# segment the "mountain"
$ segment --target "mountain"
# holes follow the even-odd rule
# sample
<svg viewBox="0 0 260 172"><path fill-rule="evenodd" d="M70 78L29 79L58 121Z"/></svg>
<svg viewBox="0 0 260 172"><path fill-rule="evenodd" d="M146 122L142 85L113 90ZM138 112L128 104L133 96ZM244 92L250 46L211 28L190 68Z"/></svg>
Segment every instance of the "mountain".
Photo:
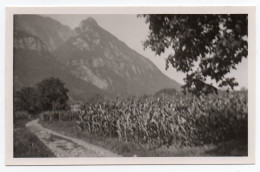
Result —
<svg viewBox="0 0 260 172"><path fill-rule="evenodd" d="M153 94L162 89L169 88L180 89L180 85L173 80L167 77L149 60L128 47L125 43L119 40L114 36L99 26L92 17L82 21L76 29L72 30L68 27L51 18L37 15L15 15L14 20L14 89L16 90L26 86L32 86L44 79L51 76L60 78L65 83L66 87L70 90L69 94L71 98L83 101L88 101L97 97L111 97L125 95L136 95Z"/></svg>
<svg viewBox="0 0 260 172"><path fill-rule="evenodd" d="M60 79L65 83L65 87L69 88L69 96L72 98L83 101L88 101L97 97L103 96L107 96L108 94L102 90L90 83L82 80L76 77L70 73L68 69L54 58L48 49L48 45L46 44L40 39L38 37L24 31L15 31L14 34L14 90L18 90L25 86L33 86L44 79L51 77L56 77Z"/></svg>
<svg viewBox="0 0 260 172"><path fill-rule="evenodd" d="M53 51L55 49L70 38L71 37L75 35L74 31L72 30L67 26L63 25L57 21L53 19L48 17L44 17L37 15L15 15L14 18L14 31L23 31L31 34L36 36L42 40L47 46L49 51Z"/></svg>
<svg viewBox="0 0 260 172"><path fill-rule="evenodd" d="M150 61L146 58L130 48L123 42L119 40L110 33L99 26L93 18L89 18L82 21L75 30L75 34L53 51L53 55L57 58L60 63L67 67L74 76L92 84L101 89L114 95L120 96L123 95L136 95L153 94L158 91L165 88L173 88L180 91L180 85L175 81L166 76Z"/></svg>

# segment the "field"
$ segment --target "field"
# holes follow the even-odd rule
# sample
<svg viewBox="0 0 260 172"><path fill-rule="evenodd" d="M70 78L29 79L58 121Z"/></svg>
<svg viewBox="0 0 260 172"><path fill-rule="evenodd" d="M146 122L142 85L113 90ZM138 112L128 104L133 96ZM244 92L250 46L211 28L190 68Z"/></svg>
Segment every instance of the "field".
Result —
<svg viewBox="0 0 260 172"><path fill-rule="evenodd" d="M135 97L119 98L112 100L101 101L94 104L89 104L82 107L80 112L44 112L40 114L41 122L44 126L71 136L83 139L111 150L125 156L247 156L248 118L248 107L247 92L220 93L215 95L197 97L190 95L183 95L178 93L174 96L160 95L162 96L152 96L139 98Z"/></svg>

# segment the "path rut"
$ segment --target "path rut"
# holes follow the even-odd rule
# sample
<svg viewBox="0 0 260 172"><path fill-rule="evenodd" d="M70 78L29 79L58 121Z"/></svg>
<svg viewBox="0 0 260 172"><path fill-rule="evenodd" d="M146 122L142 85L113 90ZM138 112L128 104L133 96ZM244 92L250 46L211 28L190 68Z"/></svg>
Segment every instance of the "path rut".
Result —
<svg viewBox="0 0 260 172"><path fill-rule="evenodd" d="M121 156L110 151L100 147L96 146L85 141L67 136L64 135L51 130L43 127L42 125L38 123L38 119L31 121L26 124L26 127L42 141L55 155L57 157L117 157Z"/></svg>

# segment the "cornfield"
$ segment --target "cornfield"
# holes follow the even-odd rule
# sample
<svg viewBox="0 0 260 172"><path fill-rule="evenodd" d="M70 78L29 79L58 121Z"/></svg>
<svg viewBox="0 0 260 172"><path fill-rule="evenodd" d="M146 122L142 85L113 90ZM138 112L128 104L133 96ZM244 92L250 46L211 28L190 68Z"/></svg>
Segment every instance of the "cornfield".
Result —
<svg viewBox="0 0 260 172"><path fill-rule="evenodd" d="M86 106L80 113L64 112L45 112L41 114L42 120L46 121L51 120L55 120L76 121L81 132L87 132L91 134L101 135L107 137L117 137L122 142L135 142L139 144L155 146L155 147L176 145L174 146L192 146L223 142L234 139L247 140L248 132L248 105L247 92L234 92L232 93L221 93L217 95L202 96L198 97L190 95L177 95L173 97L165 96L154 96L142 98L130 97L126 98L102 101L92 105Z"/></svg>

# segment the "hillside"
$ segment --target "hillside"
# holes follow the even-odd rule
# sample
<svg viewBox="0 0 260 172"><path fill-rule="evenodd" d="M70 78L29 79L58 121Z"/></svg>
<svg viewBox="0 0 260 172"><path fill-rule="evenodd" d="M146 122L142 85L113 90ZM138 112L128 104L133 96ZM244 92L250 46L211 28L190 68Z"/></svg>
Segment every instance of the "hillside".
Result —
<svg viewBox="0 0 260 172"><path fill-rule="evenodd" d="M74 31L78 34L72 37L53 52L55 57L63 64L67 66L73 75L81 79L89 82L101 89L112 93L116 95L135 95L152 94L164 88L174 88L179 91L180 85L173 80L167 77L150 61L130 48L123 42L119 40L114 36L99 26L93 18L89 18L80 22L80 24Z"/></svg>
<svg viewBox="0 0 260 172"><path fill-rule="evenodd" d="M33 85L45 78L50 76L54 76L60 78L70 90L70 96L77 100L88 101L94 97L111 97L129 95L138 95L153 94L162 89L169 88L180 90L180 85L175 81L166 76L149 60L130 48L123 42L99 26L93 18L89 18L80 22L79 26L74 30L49 17L44 17L37 15L16 15L14 18L14 85L16 90L24 86Z"/></svg>
<svg viewBox="0 0 260 172"><path fill-rule="evenodd" d="M51 76L60 78L64 82L66 87L70 90L69 95L75 99L78 99L84 101L88 101L98 95L106 95L108 94L99 89L90 83L84 81L72 75L65 66L60 64L49 52L46 48L47 46L38 38L25 32L15 32L14 49L14 90L17 90L24 86L32 86L36 84L42 80Z"/></svg>
<svg viewBox="0 0 260 172"><path fill-rule="evenodd" d="M48 17L44 17L37 15L15 15L14 18L14 31L24 31L31 34L36 36L42 40L46 45L47 46L49 51L51 51L55 49L75 34L73 30L72 30L67 26L63 25L57 21Z"/></svg>

